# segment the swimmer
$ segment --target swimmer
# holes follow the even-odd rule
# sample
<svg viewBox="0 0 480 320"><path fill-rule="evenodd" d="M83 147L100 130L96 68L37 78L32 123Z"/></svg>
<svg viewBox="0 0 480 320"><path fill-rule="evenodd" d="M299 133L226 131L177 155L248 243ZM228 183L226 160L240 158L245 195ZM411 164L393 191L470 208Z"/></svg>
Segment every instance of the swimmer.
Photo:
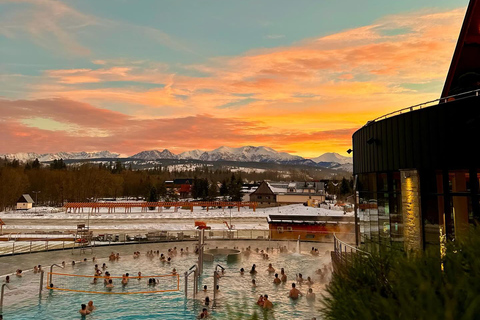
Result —
<svg viewBox="0 0 480 320"><path fill-rule="evenodd" d="M203 292L207 292L207 285L204 285L203 290Z"/></svg>
<svg viewBox="0 0 480 320"><path fill-rule="evenodd" d="M270 263L267 270L269 273L274 273L275 271L275 270L272 265L271 263Z"/></svg>
<svg viewBox="0 0 480 320"><path fill-rule="evenodd" d="M109 278L108 283L106 286L107 289L112 290L110 289L114 288L113 282L111 278L110 280Z"/></svg>
<svg viewBox="0 0 480 320"><path fill-rule="evenodd" d="M106 264L104 263L103 262L102 269L104 270L108 268Z"/></svg>
<svg viewBox="0 0 480 320"><path fill-rule="evenodd" d="M275 275L275 277L273 281L274 284L278 284L277 285L281 283L281 281L277 272Z"/></svg>
<svg viewBox="0 0 480 320"><path fill-rule="evenodd" d="M5 280L3 281L6 283L10 283L10 276L6 276Z"/></svg>
<svg viewBox="0 0 480 320"><path fill-rule="evenodd" d="M38 271L39 273L43 271L41 265L38 265Z"/></svg>
<svg viewBox="0 0 480 320"><path fill-rule="evenodd" d="M87 258L85 258L84 257L83 262L87 262Z"/></svg>
<svg viewBox="0 0 480 320"><path fill-rule="evenodd" d="M75 261L72 261L72 267L75 266Z"/></svg>
<svg viewBox="0 0 480 320"><path fill-rule="evenodd" d="M281 268L281 280L284 284L287 280L287 277L285 273L284 268Z"/></svg>
<svg viewBox="0 0 480 320"><path fill-rule="evenodd" d="M309 286L313 285L313 282L311 278L309 277L307 277L307 285Z"/></svg>
<svg viewBox="0 0 480 320"><path fill-rule="evenodd" d="M94 276L93 281L92 280L91 284L97 284L98 282L98 277L96 276Z"/></svg>
<svg viewBox="0 0 480 320"><path fill-rule="evenodd" d="M79 313L82 315L87 315L91 313L89 312L91 311L87 310L87 306L85 304L81 304L81 310L80 308Z"/></svg>
<svg viewBox="0 0 480 320"><path fill-rule="evenodd" d="M38 273L38 267L35 265L33 269L33 271L35 274Z"/></svg>
<svg viewBox="0 0 480 320"><path fill-rule="evenodd" d="M297 279L296 278L297 283L302 284L303 284L304 280L302 274L300 274L302 273L298 274Z"/></svg>
<svg viewBox="0 0 480 320"><path fill-rule="evenodd" d="M251 270L250 269L250 274L252 274L252 275L257 273L258 272L254 269L256 269L256 265L254 264L253 264Z"/></svg>
<svg viewBox="0 0 480 320"><path fill-rule="evenodd" d="M128 283L128 279L126 275L124 274L123 273L121 282L123 286L126 286Z"/></svg>
<svg viewBox="0 0 480 320"><path fill-rule="evenodd" d="M306 299L310 301L314 301L316 297L315 294L314 292L313 294L313 289L311 288L310 287L306 295Z"/></svg>
<svg viewBox="0 0 480 320"><path fill-rule="evenodd" d="M296 284L294 283L292 283L292 288L289 293L289 296L290 298L295 300L298 299L299 296L303 296L303 294L296 288Z"/></svg>
<svg viewBox="0 0 480 320"><path fill-rule="evenodd" d="M93 305L93 301L89 301L87 305L87 310L89 310L91 312L95 310L97 308Z"/></svg>
<svg viewBox="0 0 480 320"><path fill-rule="evenodd" d="M22 270L21 269L17 269L16 272L16 276L18 277L22 277L23 275L22 274Z"/></svg>
<svg viewBox="0 0 480 320"><path fill-rule="evenodd" d="M139 276L137 276L138 280L140 280L142 276L142 273L140 272L139 271L137 275Z"/></svg>
<svg viewBox="0 0 480 320"><path fill-rule="evenodd" d="M240 271L240 275L242 275L243 277L244 273L244 268L241 268Z"/></svg>
<svg viewBox="0 0 480 320"><path fill-rule="evenodd" d="M209 306L210 302L210 300L208 296L205 298L205 306Z"/></svg>
<svg viewBox="0 0 480 320"><path fill-rule="evenodd" d="M203 319L208 317L209 316L207 308L203 308L203 309L200 315L199 316L200 319Z"/></svg>
<svg viewBox="0 0 480 320"><path fill-rule="evenodd" d="M65 267L66 263L65 265L65 261L62 261L62 267Z"/></svg>
<svg viewBox="0 0 480 320"><path fill-rule="evenodd" d="M172 273L174 275L178 274L177 273L176 268L173 268Z"/></svg>
<svg viewBox="0 0 480 320"><path fill-rule="evenodd" d="M219 285L216 285L216 292L219 292Z"/></svg>
<svg viewBox="0 0 480 320"><path fill-rule="evenodd" d="M257 305L258 305L262 307L263 307L264 302L264 298L263 295L260 295L257 301Z"/></svg>
<svg viewBox="0 0 480 320"><path fill-rule="evenodd" d="M268 300L268 295L265 294L264 296L263 309L269 309L273 308L273 306L272 302Z"/></svg>

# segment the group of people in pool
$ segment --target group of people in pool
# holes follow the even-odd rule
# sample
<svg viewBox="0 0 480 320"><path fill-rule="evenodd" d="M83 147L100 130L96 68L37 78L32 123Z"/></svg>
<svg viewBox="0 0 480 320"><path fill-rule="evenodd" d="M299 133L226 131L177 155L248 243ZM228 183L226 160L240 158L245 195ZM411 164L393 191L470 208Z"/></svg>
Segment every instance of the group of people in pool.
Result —
<svg viewBox="0 0 480 320"><path fill-rule="evenodd" d="M315 301L315 293L313 293L313 289L311 287L313 284L313 280L308 276L306 281L301 274L296 274L296 282L292 283L292 287L288 295L293 301L299 298L299 296L303 296L303 293L296 288L296 284L302 285L302 284L306 283L309 287L308 291L306 295L307 300L311 301ZM270 262L266 271L270 274L274 274L273 284L277 285L287 282L287 276L285 272L284 268L281 268L279 275L271 263ZM260 295L259 299L257 300L257 304L265 309L269 309L273 307L273 305L269 299L268 301L268 295ZM253 276L257 274L256 266L254 263L249 273ZM255 279L252 279L252 288L257 286ZM244 275L245 271L243 267L240 270L240 276Z"/></svg>

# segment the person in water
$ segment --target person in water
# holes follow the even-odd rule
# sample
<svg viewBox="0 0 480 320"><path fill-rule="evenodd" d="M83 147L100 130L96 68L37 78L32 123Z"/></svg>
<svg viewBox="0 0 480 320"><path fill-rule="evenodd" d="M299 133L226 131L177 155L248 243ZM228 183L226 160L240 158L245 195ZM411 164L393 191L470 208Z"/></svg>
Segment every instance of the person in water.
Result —
<svg viewBox="0 0 480 320"><path fill-rule="evenodd" d="M207 318L209 316L207 308L203 308L202 312L200 313L199 318L202 319Z"/></svg>
<svg viewBox="0 0 480 320"><path fill-rule="evenodd" d="M87 306L85 304L81 304L81 309L79 311L80 314L85 316L86 315L90 314L91 313L88 309L87 311Z"/></svg>
<svg viewBox="0 0 480 320"><path fill-rule="evenodd" d="M256 265L254 264L253 263L251 270L250 269L250 274L252 274L252 275L257 273L256 269Z"/></svg>
<svg viewBox="0 0 480 320"><path fill-rule="evenodd" d="M296 284L294 283L292 283L292 288L289 293L289 297L294 300L298 299L299 296L303 296L303 294L296 288Z"/></svg>
<svg viewBox="0 0 480 320"><path fill-rule="evenodd" d="M273 279L273 283L278 285L279 284L281 283L281 278L280 280L279 276L277 272L275 275L274 281Z"/></svg>
<svg viewBox="0 0 480 320"><path fill-rule="evenodd" d="M284 268L281 268L281 280L284 284L287 280L287 277L285 273Z"/></svg>
<svg viewBox="0 0 480 320"><path fill-rule="evenodd" d="M313 289L311 288L310 287L306 295L306 299L310 301L314 301L316 298L315 293L313 293Z"/></svg>
<svg viewBox="0 0 480 320"><path fill-rule="evenodd" d="M87 305L87 310L91 312L95 310L97 308L93 305L93 301L89 301Z"/></svg>
<svg viewBox="0 0 480 320"><path fill-rule="evenodd" d="M265 294L264 296L263 309L272 309L273 307L273 306L272 302L268 299L268 295Z"/></svg>

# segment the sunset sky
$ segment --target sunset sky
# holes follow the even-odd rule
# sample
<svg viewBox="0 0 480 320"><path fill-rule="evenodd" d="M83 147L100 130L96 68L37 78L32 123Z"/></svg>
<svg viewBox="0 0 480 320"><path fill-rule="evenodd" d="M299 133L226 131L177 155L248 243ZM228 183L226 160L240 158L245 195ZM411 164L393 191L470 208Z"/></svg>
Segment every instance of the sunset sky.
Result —
<svg viewBox="0 0 480 320"><path fill-rule="evenodd" d="M464 0L404 0L400 1L372 0L222 0L142 0L0 1L0 154L22 152L96 151L105 150L130 155L143 150L166 148L175 153L193 149L209 150L222 146L238 147L246 145L265 146L306 157L314 157L326 152L338 152L345 155L351 144L351 134L369 120L392 111L439 97L455 46L468 1Z"/></svg>

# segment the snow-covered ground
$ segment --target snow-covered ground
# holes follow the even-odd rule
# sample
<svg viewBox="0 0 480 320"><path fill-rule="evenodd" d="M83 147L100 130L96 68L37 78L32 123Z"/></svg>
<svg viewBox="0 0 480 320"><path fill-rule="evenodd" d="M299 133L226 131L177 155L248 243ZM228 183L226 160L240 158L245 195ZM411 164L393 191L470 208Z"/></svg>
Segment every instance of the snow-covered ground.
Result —
<svg viewBox="0 0 480 320"><path fill-rule="evenodd" d="M109 233L120 233L135 234L161 230L168 231L194 231L196 220L204 221L214 230L223 231L227 230L226 222L234 225L235 230L268 230L267 216L271 214L329 216L352 216L353 212L344 214L341 208L332 207L332 209L307 207L301 204L270 208L261 208L254 211L246 208L219 209L211 209L207 210L196 206L193 211L180 209L175 213L173 208L159 212L155 210L141 213L141 208L132 208L132 212L125 213L123 209L118 207L116 213L108 213L107 208L102 208L99 213L92 213L86 208L83 213L70 213L57 208L43 207L22 211L1 212L0 217L5 223L3 230L5 234L14 233L32 233L58 231L64 233L74 233L76 228L77 224L88 224L94 234Z"/></svg>
<svg viewBox="0 0 480 320"><path fill-rule="evenodd" d="M85 208L83 213L69 213L62 209L47 207L40 207L27 210L0 212L0 219L50 219L59 219L63 220L82 219L88 214L91 220L100 219L107 219L111 220L120 219L183 219L187 218L191 219L204 218L224 218L232 216L232 218L246 217L250 218L254 217L261 218L265 218L269 215L274 214L299 215L342 216L353 216L353 212L344 214L343 208L334 206L329 209L325 208L316 208L305 206L301 204L297 204L280 207L262 208L253 209L241 208L239 212L237 208L227 209L211 209L207 210L200 207L194 207L193 212L189 210L180 209L176 213L172 208L168 210L164 209L159 213L157 209L142 213L141 208L132 208L132 212L125 213L123 208L117 208L115 213L108 213L108 208L100 208L100 213L89 213L89 209Z"/></svg>

